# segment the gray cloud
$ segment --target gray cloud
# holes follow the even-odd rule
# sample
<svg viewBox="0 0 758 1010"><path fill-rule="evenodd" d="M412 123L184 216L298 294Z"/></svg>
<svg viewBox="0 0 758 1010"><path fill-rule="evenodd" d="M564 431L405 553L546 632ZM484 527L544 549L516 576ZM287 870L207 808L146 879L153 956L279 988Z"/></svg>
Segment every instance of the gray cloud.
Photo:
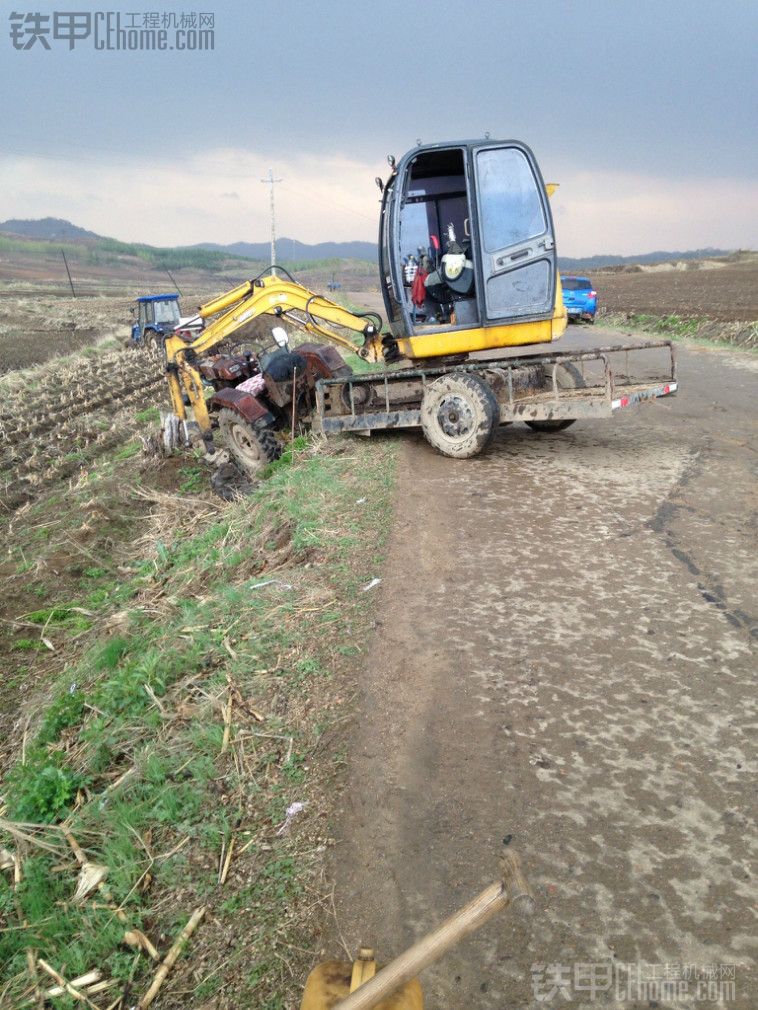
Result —
<svg viewBox="0 0 758 1010"><path fill-rule="evenodd" d="M523 139L533 147L547 176L565 181L560 199L575 215L564 222L578 253L609 249L622 230L605 229L594 210L601 202L606 221L626 220L628 234L641 230L623 190L594 199L589 179L649 179L654 202L637 201L634 214L648 214L645 233L658 246L655 228L663 222L675 245L685 245L686 236L718 227L720 245L744 245L745 229L756 229L750 180L758 174L758 131L754 130L758 4L701 0L560 3L547 0L481 0L467 5L453 0L413 5L404 0L328 0L324 2L228 0L216 13L214 52L96 52L86 47L18 52L11 47L5 16L0 37L0 87L4 96L5 169L34 154L34 176L49 195L36 200L21 177L12 176L1 197L6 217L24 212L39 217L72 205L55 182L60 164L78 164L93 193L108 200L99 211L83 192L78 207L100 220L112 208L111 233L138 227L123 208L150 198L152 217L140 216L145 231L183 235L193 229L168 200L149 195L148 178L177 180L199 209L192 241L266 237L266 189L257 182L271 164L286 178L279 194L287 231L305 240L375 236L376 192L367 193L351 167L342 181L330 160L365 168L369 189L388 152L399 154L417 141L491 135ZM744 203L720 199L720 217L712 209L730 179ZM675 217L663 213L655 195L665 193ZM255 234L238 235L240 212ZM51 11L61 4L36 0L34 10ZM694 197L687 207L676 193L685 189ZM306 190L330 201L320 208Z"/></svg>

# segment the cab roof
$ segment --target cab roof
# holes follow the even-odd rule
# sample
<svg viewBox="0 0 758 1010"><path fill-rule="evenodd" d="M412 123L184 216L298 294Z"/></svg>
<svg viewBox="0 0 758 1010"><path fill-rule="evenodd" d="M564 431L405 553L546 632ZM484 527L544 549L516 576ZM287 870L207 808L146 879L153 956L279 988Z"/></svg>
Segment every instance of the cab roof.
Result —
<svg viewBox="0 0 758 1010"><path fill-rule="evenodd" d="M165 294L160 294L145 296L140 296L136 298L136 302L154 302L168 300L178 300L180 294L176 293L163 293Z"/></svg>

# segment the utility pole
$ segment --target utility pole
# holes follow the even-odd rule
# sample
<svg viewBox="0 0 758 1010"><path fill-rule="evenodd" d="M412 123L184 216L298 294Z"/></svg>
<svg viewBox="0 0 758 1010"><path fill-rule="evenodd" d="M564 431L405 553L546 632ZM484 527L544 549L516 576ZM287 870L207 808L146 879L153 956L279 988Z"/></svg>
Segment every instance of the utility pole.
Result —
<svg viewBox="0 0 758 1010"><path fill-rule="evenodd" d="M272 274L276 274L276 242L275 219L275 205L274 188L275 184L284 181L280 178L274 179L272 169L269 169L268 177L259 181L270 186L271 240L271 262Z"/></svg>
<svg viewBox="0 0 758 1010"><path fill-rule="evenodd" d="M179 295L182 296L182 292L170 271L165 267L165 271L169 277L176 289Z"/></svg>
<svg viewBox="0 0 758 1010"><path fill-rule="evenodd" d="M70 286L73 297L76 298L76 294L71 276L69 267L65 253L65 251L61 248L61 252L63 259Z"/></svg>

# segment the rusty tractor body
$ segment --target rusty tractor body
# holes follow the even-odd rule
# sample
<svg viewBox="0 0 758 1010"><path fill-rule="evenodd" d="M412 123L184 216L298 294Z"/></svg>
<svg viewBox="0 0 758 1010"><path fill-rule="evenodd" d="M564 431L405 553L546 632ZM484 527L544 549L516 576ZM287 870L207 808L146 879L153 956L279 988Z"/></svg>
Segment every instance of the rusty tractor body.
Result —
<svg viewBox="0 0 758 1010"><path fill-rule="evenodd" d="M305 342L294 351L280 346L257 353L249 350L239 353L218 353L198 359L196 366L205 383L211 385L214 391L207 404L211 419L220 431L224 444L233 460L249 474L254 474L281 455L282 443L279 433L289 432L292 426L312 413L315 405L315 390L318 380L348 378L353 372L333 347Z"/></svg>

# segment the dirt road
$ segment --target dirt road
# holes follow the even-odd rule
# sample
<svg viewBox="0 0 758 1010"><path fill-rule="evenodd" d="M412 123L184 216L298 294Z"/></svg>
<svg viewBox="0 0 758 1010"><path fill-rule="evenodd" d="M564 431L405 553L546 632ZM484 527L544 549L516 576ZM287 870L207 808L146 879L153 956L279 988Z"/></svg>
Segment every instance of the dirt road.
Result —
<svg viewBox="0 0 758 1010"><path fill-rule="evenodd" d="M427 1007L506 1010L531 1006L755 1006L755 745L753 741L756 620L755 413L758 361L744 354L681 350L681 395L606 421L585 421L558 435L537 435L519 424L502 429L488 454L460 464L435 455L418 436L403 437L395 528L381 586L375 599L378 629L363 671L361 709L349 756L352 791L345 796L334 860L339 925L350 943L372 941L385 956L395 954L493 879L504 840L522 853L539 905L530 931L503 916L424 974ZM563 341L566 347L613 339L612 334L577 328ZM654 987L666 973L680 987L674 1000Z"/></svg>

